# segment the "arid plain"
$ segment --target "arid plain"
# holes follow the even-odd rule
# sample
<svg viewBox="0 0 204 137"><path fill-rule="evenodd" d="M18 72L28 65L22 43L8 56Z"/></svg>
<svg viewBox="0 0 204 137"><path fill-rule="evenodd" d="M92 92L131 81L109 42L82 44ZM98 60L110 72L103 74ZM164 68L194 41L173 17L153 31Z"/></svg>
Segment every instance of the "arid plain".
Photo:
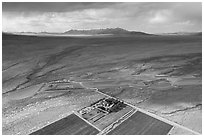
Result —
<svg viewBox="0 0 204 137"><path fill-rule="evenodd" d="M51 123L71 114L75 111L79 110L105 97L103 94L100 94L90 89L95 88L100 90L101 92L129 103L137 107L188 128L198 133L202 132L202 35L168 35L164 36L158 35L126 36L105 36L71 37L44 37L3 34L2 57L3 62L2 69L2 110L3 134L29 134ZM169 134L191 134L174 127ZM104 125L97 124L99 128L104 129ZM77 83L83 83L84 87L79 84ZM125 112L129 108L122 110ZM118 117L122 114L117 113Z"/></svg>

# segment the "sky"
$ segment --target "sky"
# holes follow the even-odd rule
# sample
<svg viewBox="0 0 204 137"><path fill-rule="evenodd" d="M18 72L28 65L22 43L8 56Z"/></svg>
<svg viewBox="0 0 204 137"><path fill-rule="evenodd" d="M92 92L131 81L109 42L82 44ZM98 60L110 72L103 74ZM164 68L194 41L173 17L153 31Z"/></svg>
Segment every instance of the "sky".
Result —
<svg viewBox="0 0 204 137"><path fill-rule="evenodd" d="M2 7L2 30L8 32L41 32L45 31L50 32L64 32L71 29L89 29L110 28L114 28L118 27L132 31L141 31L149 33L160 33L183 32L195 32L202 31L202 6L201 2L189 3L191 2L174 2L170 3L148 2L122 2L124 3L97 2L93 3L87 2L86 3L80 2L75 3L71 2L60 2L56 3L52 2L48 3L36 2L37 3L27 2L17 2L19 3L11 2L3 2Z"/></svg>

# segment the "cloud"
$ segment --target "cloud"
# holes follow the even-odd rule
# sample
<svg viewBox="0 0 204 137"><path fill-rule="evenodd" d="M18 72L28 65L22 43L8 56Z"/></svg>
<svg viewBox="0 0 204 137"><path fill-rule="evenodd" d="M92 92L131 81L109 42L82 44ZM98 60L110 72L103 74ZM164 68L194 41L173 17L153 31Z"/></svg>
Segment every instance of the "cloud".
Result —
<svg viewBox="0 0 204 137"><path fill-rule="evenodd" d="M152 18L150 18L149 22L154 24L154 23L158 24L159 23L165 23L170 21L171 16L172 16L170 11L168 10L160 10L162 11L158 11L155 13L154 14Z"/></svg>
<svg viewBox="0 0 204 137"><path fill-rule="evenodd" d="M36 3L10 3L12 4L3 3L3 30L10 31L46 31L63 32L70 29L85 29L98 28L117 27L121 27L125 29L132 30L143 31L153 33L165 32L184 31L201 31L202 25L202 8L201 3L151 3L147 2L143 3L132 3L129 2L125 3L40 3L42 4Z"/></svg>
<svg viewBox="0 0 204 137"><path fill-rule="evenodd" d="M118 4L120 3L103 2L97 3L99 2L3 2L2 7L3 12L28 12L26 13L35 12L40 12L38 13L47 12L66 12L71 11L82 10L91 8L95 8L96 9L101 8L108 7L112 5Z"/></svg>

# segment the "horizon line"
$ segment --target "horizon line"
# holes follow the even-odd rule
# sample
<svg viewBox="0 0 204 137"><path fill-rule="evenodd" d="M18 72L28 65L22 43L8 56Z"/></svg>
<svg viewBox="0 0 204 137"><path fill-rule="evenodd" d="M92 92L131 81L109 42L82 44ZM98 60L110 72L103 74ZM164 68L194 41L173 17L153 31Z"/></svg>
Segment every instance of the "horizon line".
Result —
<svg viewBox="0 0 204 137"><path fill-rule="evenodd" d="M131 32L140 32L150 34L166 34L170 33L168 34L177 33L202 33L202 29L201 31L184 31L168 32L152 33L143 31L135 30L130 30L119 27L113 27L115 28L108 27L106 28L100 28L84 29L71 29L59 32L49 31L3 31L2 29L2 33L56 33L60 34L65 33L68 31L74 30L75 31L84 31L99 30L114 29L120 29L125 30Z"/></svg>

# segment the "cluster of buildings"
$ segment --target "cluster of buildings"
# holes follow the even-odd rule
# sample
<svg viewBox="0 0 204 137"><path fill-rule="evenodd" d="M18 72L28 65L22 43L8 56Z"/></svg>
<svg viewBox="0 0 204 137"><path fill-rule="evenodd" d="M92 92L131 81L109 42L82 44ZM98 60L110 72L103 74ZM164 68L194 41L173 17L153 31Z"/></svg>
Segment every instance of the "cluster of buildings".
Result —
<svg viewBox="0 0 204 137"><path fill-rule="evenodd" d="M63 80L57 80L49 82L48 81L49 84L60 83L66 83L70 81L66 79L61 79Z"/></svg>
<svg viewBox="0 0 204 137"><path fill-rule="evenodd" d="M90 110L99 109L101 111L105 112L106 113L116 112L122 109L127 105L125 104L121 101L113 98L105 98L103 99L102 99L88 107L84 108L79 111L80 114L83 115L88 113L92 111Z"/></svg>

